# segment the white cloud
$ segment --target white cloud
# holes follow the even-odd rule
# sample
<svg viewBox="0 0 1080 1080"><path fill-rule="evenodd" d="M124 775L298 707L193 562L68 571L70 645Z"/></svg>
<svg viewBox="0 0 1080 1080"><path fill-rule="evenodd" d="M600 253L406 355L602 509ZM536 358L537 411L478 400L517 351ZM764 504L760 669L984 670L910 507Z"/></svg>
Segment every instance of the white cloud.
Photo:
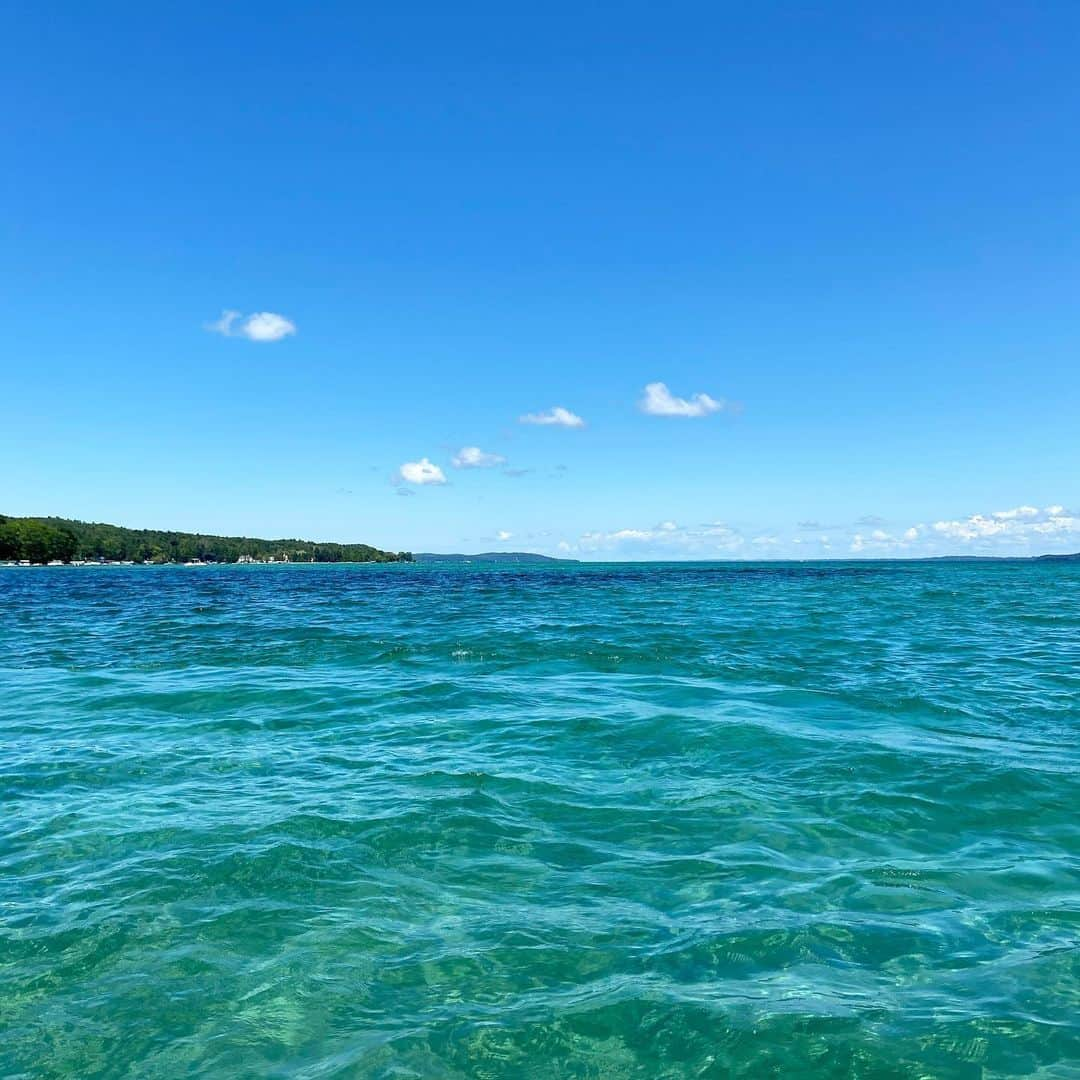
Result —
<svg viewBox="0 0 1080 1080"><path fill-rule="evenodd" d="M226 336L233 336L233 326L237 319L241 318L241 312L233 310L224 310L220 318L213 322L206 324L204 328L208 331Z"/></svg>
<svg viewBox="0 0 1080 1080"><path fill-rule="evenodd" d="M268 312L259 312L248 317L241 326L241 332L250 340L258 342L271 342L280 340L296 333L295 323L279 314Z"/></svg>
<svg viewBox="0 0 1080 1080"><path fill-rule="evenodd" d="M454 456L451 463L456 468L485 468L497 466L506 462L505 457L497 454L482 451L479 447L467 446L460 449Z"/></svg>
<svg viewBox="0 0 1080 1080"><path fill-rule="evenodd" d="M642 412L650 415L694 418L701 417L723 410L725 403L704 393L696 393L689 399L674 396L664 382L654 382L646 385L639 406Z"/></svg>
<svg viewBox="0 0 1080 1080"><path fill-rule="evenodd" d="M495 537L500 541L508 541L513 537L513 533L506 530L498 530Z"/></svg>
<svg viewBox="0 0 1080 1080"><path fill-rule="evenodd" d="M853 553L869 552L876 557L886 557L906 554L912 543L919 539L920 531L924 526L912 526L898 536L880 528L875 528L868 535L858 531L853 535L849 547ZM829 548L830 544L827 536L822 536L822 548Z"/></svg>
<svg viewBox="0 0 1080 1080"><path fill-rule="evenodd" d="M545 412L528 414L519 417L519 422L525 424L562 426L572 428L581 428L585 427L585 422L581 417L561 406L557 406Z"/></svg>
<svg viewBox="0 0 1080 1080"><path fill-rule="evenodd" d="M1042 521L1029 523L1026 531L1032 534L1044 535L1057 533L1064 534L1080 533L1080 518L1069 514L1054 515Z"/></svg>
<svg viewBox="0 0 1080 1080"><path fill-rule="evenodd" d="M727 537L735 534L737 531L723 521L714 521L705 524L700 527L704 530L704 535L712 537Z"/></svg>
<svg viewBox="0 0 1080 1080"><path fill-rule="evenodd" d="M284 316L271 312L257 312L245 317L238 311L225 309L219 319L206 325L206 330L228 337L242 337L254 342L274 342L295 334L297 329L295 324Z"/></svg>
<svg viewBox="0 0 1080 1080"><path fill-rule="evenodd" d="M573 545L563 541L558 550L565 552L571 551L581 554L626 554L635 558L729 558L747 543L739 532L720 523L691 528L680 526L675 521L665 520L651 528L626 527L611 531L596 530L583 533Z"/></svg>
<svg viewBox="0 0 1080 1080"><path fill-rule="evenodd" d="M943 520L934 523L933 527L935 531L950 539L961 540L965 541L988 537L1007 532L1010 527L1006 521L977 514L963 520Z"/></svg>
<svg viewBox="0 0 1080 1080"><path fill-rule="evenodd" d="M398 471L400 481L418 485L445 484L447 481L442 469L425 457L418 461L402 463Z"/></svg>
<svg viewBox="0 0 1080 1080"><path fill-rule="evenodd" d="M989 515L976 514L964 519L938 521L933 524L934 531L949 539L962 541L966 543L986 541L992 539L1004 542L1011 541L1029 543L1031 539L1057 535L1062 538L1080 533L1080 518L1058 503L1041 509L1025 505L1009 510L993 512Z"/></svg>
<svg viewBox="0 0 1080 1080"><path fill-rule="evenodd" d="M971 542L998 537L1024 540L1034 534L1060 533L1074 531L1080 525L1080 521L1061 505L1052 505L1041 511L1035 506L1023 505L1011 509L994 511L987 515L975 514L963 519L935 521L933 529L939 534L949 539Z"/></svg>
<svg viewBox="0 0 1080 1080"><path fill-rule="evenodd" d="M720 520L687 526L665 519L649 528L632 524L609 531L597 529L582 533L576 540L564 540L557 550L587 558L666 559L826 558L847 555L863 558L905 558L965 554L1008 556L1080 551L1080 513L1057 503L1040 508L1024 506L929 524L921 520L906 527L898 523L886 526L879 518L867 519L874 523L793 536L779 532L774 524L764 520L745 533Z"/></svg>

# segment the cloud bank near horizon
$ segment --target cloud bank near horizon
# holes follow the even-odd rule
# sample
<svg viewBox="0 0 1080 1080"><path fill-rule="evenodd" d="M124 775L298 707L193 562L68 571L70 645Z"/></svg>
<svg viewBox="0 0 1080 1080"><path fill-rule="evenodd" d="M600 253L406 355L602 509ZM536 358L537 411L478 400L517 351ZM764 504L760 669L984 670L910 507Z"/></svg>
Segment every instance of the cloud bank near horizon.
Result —
<svg viewBox="0 0 1080 1080"><path fill-rule="evenodd" d="M587 531L572 539L563 538L551 549L552 553L587 558L608 557L618 559L723 559L918 558L961 555L1014 556L1048 553L1071 553L1080 549L1080 515L1057 503L1042 508L1026 505L958 518L891 528L880 517L867 515L846 526L826 526L814 535L807 535L818 523L803 521L788 529L747 528L718 520L687 526L669 520L653 525ZM879 527L867 528L866 521L880 522Z"/></svg>

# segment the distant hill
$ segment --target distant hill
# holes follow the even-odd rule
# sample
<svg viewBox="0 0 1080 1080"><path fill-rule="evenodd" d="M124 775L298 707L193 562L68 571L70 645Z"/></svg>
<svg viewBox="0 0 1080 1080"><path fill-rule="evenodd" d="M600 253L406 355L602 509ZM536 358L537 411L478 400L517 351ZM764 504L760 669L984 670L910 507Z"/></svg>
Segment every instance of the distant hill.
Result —
<svg viewBox="0 0 1080 1080"><path fill-rule="evenodd" d="M1080 553L1067 553L1063 554L1045 554L1033 556L1013 555L998 556L990 555L957 555L933 556L911 561L942 562L977 562L997 561L1004 562L1027 561L1080 561Z"/></svg>
<svg viewBox="0 0 1080 1080"><path fill-rule="evenodd" d="M237 562L242 556L255 561L340 562L385 562L412 561L411 553L386 551L362 544L342 544L293 539L271 540L170 531L130 529L114 525L51 517L37 518L0 516L0 560L27 560L34 562L94 560L166 563L199 560L209 562Z"/></svg>
<svg viewBox="0 0 1080 1080"><path fill-rule="evenodd" d="M475 562L548 564L575 563L579 560L558 558L527 552L488 552L477 554L459 554L418 553L413 556L413 561L420 563L440 562L471 563Z"/></svg>

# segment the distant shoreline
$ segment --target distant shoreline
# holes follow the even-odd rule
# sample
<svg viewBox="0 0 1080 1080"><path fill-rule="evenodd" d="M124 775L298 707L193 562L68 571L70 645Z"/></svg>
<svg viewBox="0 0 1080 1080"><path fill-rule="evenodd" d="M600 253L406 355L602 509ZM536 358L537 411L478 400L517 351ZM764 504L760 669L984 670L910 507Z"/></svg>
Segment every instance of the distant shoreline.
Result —
<svg viewBox="0 0 1080 1080"><path fill-rule="evenodd" d="M0 569L41 569L164 568L168 569L283 566L371 566L402 562L412 565L433 566L445 565L462 566L530 567L655 566L719 566L742 567L778 566L864 566L880 564L895 564L1080 562L1080 553L1046 554L1031 556L949 556L795 559L725 559L577 560L525 554L516 558L507 553L444 555L426 553L407 560L275 560L227 560L181 561L84 560L36 562L25 560L0 560Z"/></svg>
<svg viewBox="0 0 1080 1080"><path fill-rule="evenodd" d="M89 565L179 564L186 565L253 563L357 563L412 562L412 553L404 551L393 552L366 545L296 539L268 539L195 533L169 530L135 529L110 524L52 517L12 517L0 515L0 564Z"/></svg>
<svg viewBox="0 0 1080 1080"><path fill-rule="evenodd" d="M25 560L15 561L0 561L0 569L27 569L140 568L186 568L288 566L322 565L361 566L387 565L393 562L407 562L411 560L339 560L318 562L310 560L268 560L236 561L214 560L181 562L177 561L84 560L35 562Z"/></svg>

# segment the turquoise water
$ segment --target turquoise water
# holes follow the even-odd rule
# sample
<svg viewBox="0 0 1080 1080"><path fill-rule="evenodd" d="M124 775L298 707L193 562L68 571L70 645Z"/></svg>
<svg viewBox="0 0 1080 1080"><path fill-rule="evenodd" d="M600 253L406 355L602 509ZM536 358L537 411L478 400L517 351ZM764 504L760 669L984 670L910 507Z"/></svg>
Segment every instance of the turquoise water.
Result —
<svg viewBox="0 0 1080 1080"><path fill-rule="evenodd" d="M676 565L527 568L323 566L0 570L0 1075L7 1077L382 1077L391 1078L972 1077L1080 1076L1080 564L1011 562L982 564Z"/></svg>

